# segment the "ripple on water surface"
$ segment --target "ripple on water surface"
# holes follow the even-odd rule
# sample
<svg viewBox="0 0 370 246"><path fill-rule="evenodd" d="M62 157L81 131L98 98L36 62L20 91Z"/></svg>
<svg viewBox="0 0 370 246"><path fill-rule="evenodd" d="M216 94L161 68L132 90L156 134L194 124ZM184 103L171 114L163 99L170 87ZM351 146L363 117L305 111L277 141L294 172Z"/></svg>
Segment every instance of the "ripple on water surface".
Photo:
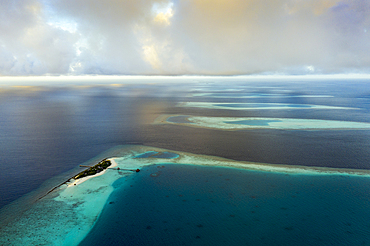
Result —
<svg viewBox="0 0 370 246"><path fill-rule="evenodd" d="M115 190L110 197L98 221L81 245L316 245L359 245L369 243L370 233L369 208L370 202L370 180L364 177L329 175L325 176L311 175L292 175L227 168L166 164L144 167L140 173L119 180L114 183Z"/></svg>

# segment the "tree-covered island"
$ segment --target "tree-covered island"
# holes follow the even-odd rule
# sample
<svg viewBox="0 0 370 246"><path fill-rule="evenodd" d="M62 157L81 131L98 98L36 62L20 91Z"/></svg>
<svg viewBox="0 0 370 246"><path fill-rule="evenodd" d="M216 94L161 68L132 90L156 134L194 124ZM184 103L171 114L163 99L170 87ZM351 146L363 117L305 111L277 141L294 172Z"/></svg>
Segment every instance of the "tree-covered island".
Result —
<svg viewBox="0 0 370 246"><path fill-rule="evenodd" d="M94 175L98 173L99 173L107 168L111 165L111 162L108 160L104 159L97 164L89 168L78 174L74 177L74 179L78 179L84 177Z"/></svg>

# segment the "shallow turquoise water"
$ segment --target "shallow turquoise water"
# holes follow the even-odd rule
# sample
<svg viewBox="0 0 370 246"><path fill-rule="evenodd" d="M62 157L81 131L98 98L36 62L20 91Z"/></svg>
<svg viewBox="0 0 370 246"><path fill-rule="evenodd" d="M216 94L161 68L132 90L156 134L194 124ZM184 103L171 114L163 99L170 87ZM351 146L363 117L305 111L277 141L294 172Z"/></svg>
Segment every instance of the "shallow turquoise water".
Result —
<svg viewBox="0 0 370 246"><path fill-rule="evenodd" d="M236 104L215 104L215 106L227 107L234 108L254 107L262 108L267 107L278 107L295 108L311 108L313 107L309 105L299 104L283 104L277 103L279 104L273 103L256 103L240 104L234 103Z"/></svg>
<svg viewBox="0 0 370 246"><path fill-rule="evenodd" d="M260 126L267 126L270 124L268 123L279 122L283 122L280 120L242 120L238 121L226 121L223 123L234 124L243 125Z"/></svg>
<svg viewBox="0 0 370 246"><path fill-rule="evenodd" d="M155 165L144 167L141 172L119 180L114 183L115 188L94 228L80 245L370 245L370 179L362 177L340 176L289 175L227 168L167 164L165 165Z"/></svg>
<svg viewBox="0 0 370 246"><path fill-rule="evenodd" d="M149 115L160 114L177 114L222 117L251 117L294 118L370 122L370 102L369 81L312 81L301 83L288 83L271 84L276 87L267 87L271 82L257 82L259 92L274 95L275 91L283 93L305 94L312 95L323 93L330 94L332 98L290 98L222 99L211 99L198 98L192 101L208 102L209 109L172 108L183 99L177 91L172 99L148 100L143 97L131 97L139 87L104 88L92 87L86 90L57 88L33 93L2 93L3 99L0 106L0 118L2 122L0 148L2 159L0 165L4 171L0 173L0 207L37 188L46 180L60 173L71 169L101 152L118 144L137 143L192 153L218 156L238 160L313 166L322 166L369 169L370 157L370 131L299 131L261 130L230 132L225 133L207 129L178 127L174 126L150 126L139 123ZM340 188L347 191L345 204L336 205L340 214L346 208L358 211L369 207L367 202L368 184L364 182L354 188L352 197L348 191L355 180L347 183L350 187ZM228 103L242 104L255 101L254 105L270 103L273 108L281 108L281 104L300 105L311 105L313 110L302 110L285 107L284 110L236 111L212 109L212 105ZM354 230L341 231L344 235L352 233L360 240L366 238L368 226L363 220L370 218L365 210L362 217L356 214L349 223L345 222L347 227ZM333 234L333 243L324 237L332 234L325 229L314 237L321 239L313 242L318 244L337 245L337 238L342 239L341 235ZM226 84L229 89L234 86L226 79L219 85L209 85L208 90L223 91ZM154 96L163 95L164 87L153 87L149 90ZM367 193L361 194L363 200L352 208L351 203L356 203L357 192L363 188ZM158 101L168 103L173 106L166 109L155 106ZM256 227L258 232L276 229L265 225ZM326 110L314 110L318 105L327 105L334 108ZM349 241L345 238L342 244L357 245L363 241ZM250 91L248 83L243 83L242 91L246 92ZM260 244L274 245L273 241L264 239ZM335 221L327 224L329 228L343 222ZM334 107L351 107L357 110L344 110ZM265 233L261 238L269 236L275 237L275 233ZM162 173L151 177L157 179L164 177ZM162 193L151 188L152 193L158 194ZM118 94L127 90L127 96ZM154 160L155 155L147 154ZM10 214L18 214L16 209ZM280 185L283 191L287 186ZM43 211L39 216L46 217ZM1 223L5 217L0 216ZM177 206L182 203L172 203Z"/></svg>
<svg viewBox="0 0 370 246"><path fill-rule="evenodd" d="M238 97L271 97L284 96L281 94L270 94L252 93L239 93L231 92L229 93L210 93L203 96L208 97L231 97L229 98Z"/></svg>
<svg viewBox="0 0 370 246"><path fill-rule="evenodd" d="M171 152L162 152L156 155L151 157L158 158L173 159L178 158L179 156L178 154Z"/></svg>
<svg viewBox="0 0 370 246"><path fill-rule="evenodd" d="M149 151L147 152L146 152L142 154L136 156L133 158L147 158L152 156L153 155L158 154L158 152L154 151Z"/></svg>
<svg viewBox="0 0 370 246"><path fill-rule="evenodd" d="M176 123L193 123L187 119L189 117L187 116L173 116L171 117L170 117L166 120L167 122Z"/></svg>
<svg viewBox="0 0 370 246"><path fill-rule="evenodd" d="M178 154L171 152L159 152L161 153L154 151L149 151L142 154L136 156L133 158L156 158L173 159L178 158L179 156Z"/></svg>

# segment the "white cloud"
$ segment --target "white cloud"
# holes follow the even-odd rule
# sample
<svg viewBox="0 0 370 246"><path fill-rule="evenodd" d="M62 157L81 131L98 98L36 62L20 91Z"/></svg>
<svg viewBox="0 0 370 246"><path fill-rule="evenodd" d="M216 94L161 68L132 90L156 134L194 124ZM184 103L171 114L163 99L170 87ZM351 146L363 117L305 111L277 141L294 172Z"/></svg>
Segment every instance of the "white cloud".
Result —
<svg viewBox="0 0 370 246"><path fill-rule="evenodd" d="M52 1L20 0L0 2L0 74L7 75L34 74L175 74L221 74L284 73L304 74L313 73L370 72L370 35L367 31L370 27L370 3L365 0L182 0L175 1L165 0L129 0L125 1L109 0L58 0Z"/></svg>
<svg viewBox="0 0 370 246"><path fill-rule="evenodd" d="M56 28L48 24L45 20L41 3L35 0L24 0L22 1L2 1L0 11L0 42L1 46L0 65L0 74L7 75L19 75L38 74L53 73L58 74L68 72L69 63L73 60L74 53L73 46L77 39L77 36L60 28Z"/></svg>

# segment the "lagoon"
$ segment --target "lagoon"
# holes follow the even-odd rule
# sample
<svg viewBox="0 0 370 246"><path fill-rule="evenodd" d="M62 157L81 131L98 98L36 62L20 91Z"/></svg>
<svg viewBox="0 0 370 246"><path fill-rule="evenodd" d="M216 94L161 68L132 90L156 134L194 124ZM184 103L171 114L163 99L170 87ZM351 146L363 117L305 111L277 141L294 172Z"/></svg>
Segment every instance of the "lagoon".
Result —
<svg viewBox="0 0 370 246"><path fill-rule="evenodd" d="M134 175L125 181L119 180L114 183L115 189L105 206L100 218L95 226L80 245L246 245L359 245L369 243L370 232L369 211L366 207L370 206L370 179L361 177L339 176L289 175L278 173L270 173L229 168L168 164L160 164L144 167L139 175Z"/></svg>
<svg viewBox="0 0 370 246"><path fill-rule="evenodd" d="M365 242L370 233L370 225L367 219L369 201L370 171L354 169L313 168L298 166L275 165L258 163L238 162L217 157L200 155L150 147L129 145L115 148L109 153L115 153L116 157L108 159L113 163L106 170L94 176L83 177L81 182L72 179L41 198L20 214L14 214L14 219L0 229L0 243L7 245L37 244L48 245L126 245L148 244L160 245L164 243L175 244L221 245L227 243L258 245L275 241L288 245L296 243L303 238L309 245L318 241L329 242L333 240L343 245L350 243ZM128 171L138 169L142 170L139 173Z"/></svg>
<svg viewBox="0 0 370 246"><path fill-rule="evenodd" d="M160 242L187 244L215 244L225 241L229 243L270 244L274 240L283 244L305 244L300 239L317 244L365 244L368 236L368 189L370 151L369 80L308 80L296 82L250 80L242 78L217 78L207 79L173 86L168 84L112 85L53 87L9 88L0 91L1 170L7 170L0 173L0 244L9 245L37 244L52 245L76 245L94 230L98 234L94 226L104 225L110 211L118 214L112 221L119 223L126 234L107 235L117 243L127 239L127 244L152 243L154 237ZM98 176L63 183L84 169L78 165L93 165L107 157L116 163ZM190 96L199 90L205 93L213 92L212 98L206 95ZM135 232L144 232L148 237L137 238ZM138 215L131 212L136 207L142 210ZM122 205L124 211L113 208L118 204ZM179 219L173 212L186 215ZM213 215L208 224L207 213ZM246 107L225 107L245 104ZM240 97L252 94L258 97ZM168 191L168 186L177 188ZM139 168L140 172L131 172Z"/></svg>

